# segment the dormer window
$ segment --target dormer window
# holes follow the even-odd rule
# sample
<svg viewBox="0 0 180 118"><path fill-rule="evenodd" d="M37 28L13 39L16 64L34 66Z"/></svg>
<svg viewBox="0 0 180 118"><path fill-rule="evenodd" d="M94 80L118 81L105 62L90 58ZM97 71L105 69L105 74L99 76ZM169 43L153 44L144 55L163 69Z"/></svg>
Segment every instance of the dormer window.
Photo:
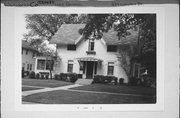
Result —
<svg viewBox="0 0 180 118"><path fill-rule="evenodd" d="M93 39L92 41L90 38L89 42L88 51L85 52L89 55L90 54L96 55L95 54L97 53L94 51L94 47L95 43Z"/></svg>
<svg viewBox="0 0 180 118"><path fill-rule="evenodd" d="M94 40L89 40L89 49L87 50L91 51L94 51Z"/></svg>
<svg viewBox="0 0 180 118"><path fill-rule="evenodd" d="M76 50L76 45L70 44L68 45L67 46L67 50Z"/></svg>
<svg viewBox="0 0 180 118"><path fill-rule="evenodd" d="M107 47L107 51L110 52L117 52L117 46L115 45L108 45Z"/></svg>

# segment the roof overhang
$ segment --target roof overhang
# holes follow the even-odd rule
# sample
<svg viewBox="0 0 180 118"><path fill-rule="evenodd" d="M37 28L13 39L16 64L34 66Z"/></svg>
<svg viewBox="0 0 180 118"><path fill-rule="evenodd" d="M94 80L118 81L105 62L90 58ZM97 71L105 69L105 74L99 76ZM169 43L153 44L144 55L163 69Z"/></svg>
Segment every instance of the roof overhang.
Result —
<svg viewBox="0 0 180 118"><path fill-rule="evenodd" d="M98 62L102 62L103 60L93 57L82 57L78 58L75 58L79 61L91 61Z"/></svg>

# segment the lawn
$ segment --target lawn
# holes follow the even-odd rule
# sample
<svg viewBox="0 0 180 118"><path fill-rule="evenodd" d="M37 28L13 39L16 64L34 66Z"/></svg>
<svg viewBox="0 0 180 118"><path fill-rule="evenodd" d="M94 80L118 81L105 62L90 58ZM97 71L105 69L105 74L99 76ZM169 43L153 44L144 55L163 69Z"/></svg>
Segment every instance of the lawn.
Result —
<svg viewBox="0 0 180 118"><path fill-rule="evenodd" d="M74 83L62 81L53 80L49 80L35 79L22 79L22 85L36 86L39 87L37 86L42 87L51 87L51 88L63 86L70 85Z"/></svg>
<svg viewBox="0 0 180 118"><path fill-rule="evenodd" d="M132 94L145 95L152 96L156 94L156 90L157 89L148 87L136 86L121 85L117 85L103 84L94 84L90 85L83 86L72 88L70 89L79 90L91 91L106 92L117 93Z"/></svg>
<svg viewBox="0 0 180 118"><path fill-rule="evenodd" d="M22 91L26 91L33 90L41 89L43 88L39 88L27 87L22 87Z"/></svg>
<svg viewBox="0 0 180 118"><path fill-rule="evenodd" d="M23 101L30 102L45 104L125 104L126 103L130 104L134 104L155 103L155 101L152 97L138 96L117 95L113 95L100 93L96 93L80 92L64 90L56 90L58 91L54 91L41 93L30 95L23 98Z"/></svg>

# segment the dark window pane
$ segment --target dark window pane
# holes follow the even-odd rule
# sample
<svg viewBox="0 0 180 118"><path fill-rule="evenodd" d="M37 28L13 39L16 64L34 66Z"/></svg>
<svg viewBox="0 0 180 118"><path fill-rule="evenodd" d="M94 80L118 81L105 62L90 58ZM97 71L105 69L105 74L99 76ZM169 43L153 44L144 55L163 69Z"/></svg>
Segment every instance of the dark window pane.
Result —
<svg viewBox="0 0 180 118"><path fill-rule="evenodd" d="M107 74L109 75L113 75L114 71L114 62L109 62L108 65L108 70Z"/></svg>
<svg viewBox="0 0 180 118"><path fill-rule="evenodd" d="M117 50L117 46L115 45L108 45L107 47L107 51L110 52L116 52Z"/></svg>
<svg viewBox="0 0 180 118"><path fill-rule="evenodd" d="M67 50L76 50L76 45L67 45Z"/></svg>
<svg viewBox="0 0 180 118"><path fill-rule="evenodd" d="M68 60L68 63L67 72L72 73L73 71L73 60Z"/></svg>
<svg viewBox="0 0 180 118"><path fill-rule="evenodd" d="M37 65L37 69L42 70L46 69L45 68L45 60L38 60Z"/></svg>
<svg viewBox="0 0 180 118"><path fill-rule="evenodd" d="M26 50L26 56L28 54L28 50Z"/></svg>

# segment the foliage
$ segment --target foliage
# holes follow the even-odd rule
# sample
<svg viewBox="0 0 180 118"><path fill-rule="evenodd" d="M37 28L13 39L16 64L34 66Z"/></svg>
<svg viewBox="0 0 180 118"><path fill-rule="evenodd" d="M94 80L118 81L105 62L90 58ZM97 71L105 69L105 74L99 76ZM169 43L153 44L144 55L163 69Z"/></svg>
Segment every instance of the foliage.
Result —
<svg viewBox="0 0 180 118"><path fill-rule="evenodd" d="M38 73L36 73L36 79L39 79L40 78L40 74Z"/></svg>
<svg viewBox="0 0 180 118"><path fill-rule="evenodd" d="M35 72L33 71L31 71L29 75L29 78L35 79Z"/></svg>
<svg viewBox="0 0 180 118"><path fill-rule="evenodd" d="M99 75L95 75L93 79L93 83L112 83L117 84L117 77L113 76L107 76Z"/></svg>

